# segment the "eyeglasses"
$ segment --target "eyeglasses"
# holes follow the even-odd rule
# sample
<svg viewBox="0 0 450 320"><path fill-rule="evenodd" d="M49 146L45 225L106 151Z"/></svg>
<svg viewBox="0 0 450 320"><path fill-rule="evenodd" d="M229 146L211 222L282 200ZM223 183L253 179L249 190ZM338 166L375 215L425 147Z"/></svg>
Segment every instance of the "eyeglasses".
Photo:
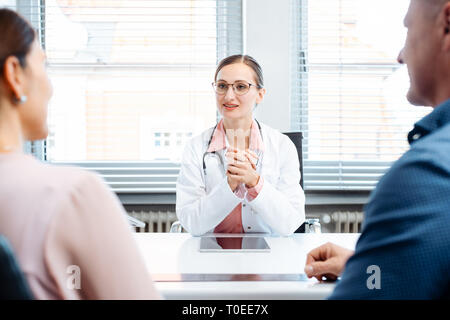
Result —
<svg viewBox="0 0 450 320"><path fill-rule="evenodd" d="M238 81L232 84L228 84L228 83L224 81L221 81L217 82L213 82L212 85L215 91L218 95L225 95L228 91L230 85L232 86L233 90L236 95L242 95L246 94L250 90L251 86L253 86L259 89L261 88L260 86L256 85L243 81Z"/></svg>

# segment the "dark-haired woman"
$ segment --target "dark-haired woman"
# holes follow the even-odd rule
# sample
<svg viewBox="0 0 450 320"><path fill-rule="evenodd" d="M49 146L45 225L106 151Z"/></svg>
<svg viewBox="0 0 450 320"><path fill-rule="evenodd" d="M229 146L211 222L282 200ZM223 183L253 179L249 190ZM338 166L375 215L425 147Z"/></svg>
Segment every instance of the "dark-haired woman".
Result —
<svg viewBox="0 0 450 320"><path fill-rule="evenodd" d="M39 45L36 35L30 24L12 10L0 9L0 225L0 233L8 239L12 246L35 299L144 299L159 298L130 230L123 208L115 195L111 193L99 177L77 168L59 167L43 164L22 152L24 141L45 139L48 133L46 121L47 107L52 91L46 71L46 57Z"/></svg>
<svg viewBox="0 0 450 320"><path fill-rule="evenodd" d="M217 68L213 84L216 95L216 104L222 118L215 127L207 130L190 141L184 150L179 177L177 182L176 213L183 227L193 235L201 235L208 232L221 233L268 233L282 235L291 235L305 220L304 206L305 200L304 193L299 184L300 179L299 164L296 148L288 137L254 119L253 110L256 105L262 102L266 91L263 86L263 77L261 67L252 57L245 55L234 55L222 60Z"/></svg>

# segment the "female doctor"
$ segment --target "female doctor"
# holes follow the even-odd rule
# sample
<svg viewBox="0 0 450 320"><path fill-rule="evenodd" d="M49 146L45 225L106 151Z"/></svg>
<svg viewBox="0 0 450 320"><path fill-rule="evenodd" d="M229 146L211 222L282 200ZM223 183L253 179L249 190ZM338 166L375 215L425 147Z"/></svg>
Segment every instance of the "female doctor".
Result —
<svg viewBox="0 0 450 320"><path fill-rule="evenodd" d="M271 233L281 235L290 235L305 221L304 207L305 201L304 193L299 183L300 179L299 163L296 148L287 136L253 119L253 108L262 101L266 91L263 87L263 77L261 67L252 57L245 55L233 55L222 60L217 67L213 85L216 95L217 107L222 117L216 126L191 139L185 148L182 158L180 174L177 181L176 214L183 227L193 235L201 235L208 232L223 233Z"/></svg>

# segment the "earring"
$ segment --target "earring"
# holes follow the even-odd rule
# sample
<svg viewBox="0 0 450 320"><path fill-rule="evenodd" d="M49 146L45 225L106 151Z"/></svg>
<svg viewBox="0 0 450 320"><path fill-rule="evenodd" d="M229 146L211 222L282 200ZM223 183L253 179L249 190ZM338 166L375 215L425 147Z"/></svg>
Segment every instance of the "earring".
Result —
<svg viewBox="0 0 450 320"><path fill-rule="evenodd" d="M27 102L27 96L25 95L23 95L19 98L15 98L13 99L17 102L15 103L22 104L24 103Z"/></svg>

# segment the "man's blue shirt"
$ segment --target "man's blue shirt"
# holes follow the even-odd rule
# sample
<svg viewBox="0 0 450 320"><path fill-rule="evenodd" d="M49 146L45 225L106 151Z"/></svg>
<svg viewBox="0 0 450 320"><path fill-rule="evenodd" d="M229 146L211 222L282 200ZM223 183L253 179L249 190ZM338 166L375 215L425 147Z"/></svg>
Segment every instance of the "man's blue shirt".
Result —
<svg viewBox="0 0 450 320"><path fill-rule="evenodd" d="M356 246L355 254L349 259L341 278L329 299L434 299L450 297L450 100L447 100L418 122L408 136L410 148L390 169L379 181L366 206L362 232ZM373 288L376 274L366 269L371 266L379 267L380 289Z"/></svg>

